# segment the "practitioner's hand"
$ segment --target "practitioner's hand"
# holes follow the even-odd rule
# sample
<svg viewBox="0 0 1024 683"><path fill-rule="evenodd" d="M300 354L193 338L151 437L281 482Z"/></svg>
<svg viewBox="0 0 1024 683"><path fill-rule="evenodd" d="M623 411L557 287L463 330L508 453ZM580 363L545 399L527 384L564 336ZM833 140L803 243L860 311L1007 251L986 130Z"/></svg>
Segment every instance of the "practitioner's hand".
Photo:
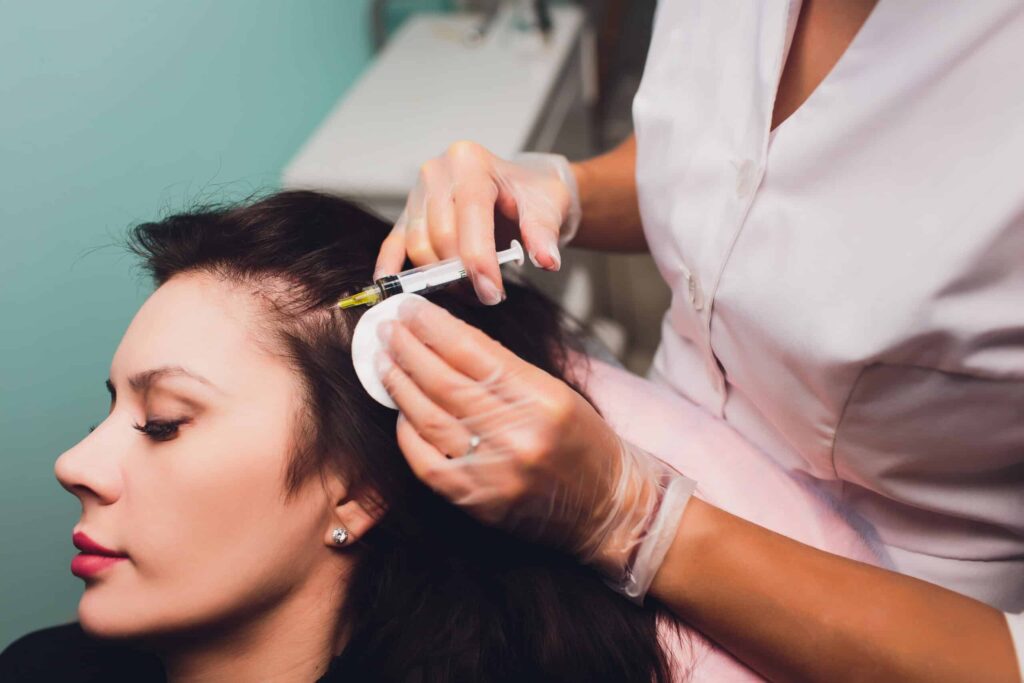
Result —
<svg viewBox="0 0 1024 683"><path fill-rule="evenodd" d="M590 404L567 384L518 358L494 340L431 303L409 301L401 306L399 321L382 330L387 354L380 357L382 381L401 410L397 430L398 442L414 472L428 486L481 521L564 550L600 571L614 589L640 602L669 547L694 483L653 456L620 440Z"/></svg>
<svg viewBox="0 0 1024 683"><path fill-rule="evenodd" d="M496 214L518 225L524 246L534 264L549 270L558 270L561 263L558 246L569 241L579 225L581 212L575 177L565 156L549 154L523 154L510 161L499 158L480 145L470 142L456 142L441 156L428 161L421 167L417 184L409 195L404 211L381 248L373 279L400 271L407 256L417 266L453 257L462 257L479 299L486 304L496 304L505 297L496 256L495 231Z"/></svg>

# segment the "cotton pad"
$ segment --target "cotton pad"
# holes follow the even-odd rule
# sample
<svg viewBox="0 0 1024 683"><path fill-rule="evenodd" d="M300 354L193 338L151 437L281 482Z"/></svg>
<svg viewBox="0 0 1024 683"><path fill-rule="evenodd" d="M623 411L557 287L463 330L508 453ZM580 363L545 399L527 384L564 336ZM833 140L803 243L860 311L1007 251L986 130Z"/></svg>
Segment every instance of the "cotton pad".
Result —
<svg viewBox="0 0 1024 683"><path fill-rule="evenodd" d="M397 319L399 306L405 301L412 299L427 301L424 297L409 293L401 293L388 298L366 311L357 324L353 333L351 351L353 363L358 378L369 395L379 403L396 411L398 407L387 392L377 372L377 355L381 348L381 343L377 331L382 323Z"/></svg>

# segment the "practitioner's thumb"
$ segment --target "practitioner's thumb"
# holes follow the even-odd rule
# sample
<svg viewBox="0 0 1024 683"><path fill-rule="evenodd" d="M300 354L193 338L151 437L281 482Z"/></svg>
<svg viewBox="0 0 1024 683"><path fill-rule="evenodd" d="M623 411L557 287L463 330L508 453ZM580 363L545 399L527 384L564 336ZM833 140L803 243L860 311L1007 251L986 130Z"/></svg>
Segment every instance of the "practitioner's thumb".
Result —
<svg viewBox="0 0 1024 683"><path fill-rule="evenodd" d="M551 219L538 216L529 209L520 209L520 230L525 249L532 263L536 266L552 271L558 271L561 266L561 258L558 246L559 225L555 224Z"/></svg>

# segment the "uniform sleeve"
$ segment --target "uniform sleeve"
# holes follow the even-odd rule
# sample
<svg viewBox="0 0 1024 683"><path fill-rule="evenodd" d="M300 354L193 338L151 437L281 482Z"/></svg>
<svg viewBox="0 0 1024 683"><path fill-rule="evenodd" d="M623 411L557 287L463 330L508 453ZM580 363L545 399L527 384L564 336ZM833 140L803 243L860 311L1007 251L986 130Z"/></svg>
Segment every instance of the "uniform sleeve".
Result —
<svg viewBox="0 0 1024 683"><path fill-rule="evenodd" d="M1021 681L1024 683L1024 613L1018 614L1013 614L1005 613L1017 659Z"/></svg>

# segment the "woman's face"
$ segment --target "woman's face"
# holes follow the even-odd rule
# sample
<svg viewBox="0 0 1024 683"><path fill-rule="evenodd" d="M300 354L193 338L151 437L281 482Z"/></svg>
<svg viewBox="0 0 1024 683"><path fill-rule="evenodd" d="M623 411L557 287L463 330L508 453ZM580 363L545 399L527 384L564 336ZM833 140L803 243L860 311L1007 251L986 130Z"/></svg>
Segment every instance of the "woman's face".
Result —
<svg viewBox="0 0 1024 683"><path fill-rule="evenodd" d="M106 548L128 556L87 575L78 614L83 627L99 637L136 637L214 626L271 608L309 583L313 574L338 576L342 561L324 542L336 502L316 476L286 502L284 480L302 400L298 375L257 341L259 312L252 294L205 274L177 275L161 287L142 306L121 341L110 367L111 408L108 417L87 437L59 458L54 469L62 485L82 501L82 517L74 529ZM80 575L88 572L87 562L75 565Z"/></svg>

